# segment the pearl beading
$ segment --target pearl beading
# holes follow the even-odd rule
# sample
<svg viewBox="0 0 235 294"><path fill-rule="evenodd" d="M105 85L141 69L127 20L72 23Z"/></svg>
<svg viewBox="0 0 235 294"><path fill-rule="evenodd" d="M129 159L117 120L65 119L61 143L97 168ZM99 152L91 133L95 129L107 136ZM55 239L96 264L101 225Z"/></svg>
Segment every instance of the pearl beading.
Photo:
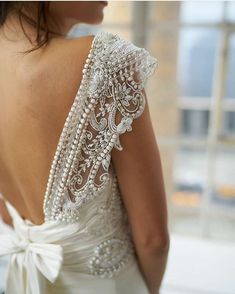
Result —
<svg viewBox="0 0 235 294"><path fill-rule="evenodd" d="M45 216L45 220L53 220L78 223L82 227L86 227L86 234L95 240L103 235L103 240L95 247L87 264L91 274L108 277L118 274L125 264L135 257L126 211L122 202L116 175L112 165L111 152L113 148L123 150L119 137L123 133L132 131L132 122L144 112L146 100L143 90L148 77L153 74L157 65L157 59L151 56L145 48L140 48L112 33L100 31L94 38L84 66L82 80L78 91L64 125L50 170L43 206ZM93 211L92 222L88 219Z"/></svg>
<svg viewBox="0 0 235 294"><path fill-rule="evenodd" d="M97 245L94 251L94 255L89 262L90 273L96 276L100 276L102 278L111 278L119 273L125 266L129 261L134 261L134 249L131 240L127 239L112 238L113 239L108 239L104 241Z"/></svg>
<svg viewBox="0 0 235 294"><path fill-rule="evenodd" d="M82 99L85 85L86 85L88 76L87 75L88 67L92 59L91 58L93 53L95 49L96 38L98 37L98 33L93 39L89 53L85 62L81 83L78 90L71 108L65 122L54 157L52 162L44 198L43 208L45 216L45 221L49 215L49 208L47 205L49 204L50 192L53 182L56 178L56 174L58 170L59 163L61 163L61 159L63 156L63 152L66 148L66 144L64 142L65 138L68 136L69 126L72 117L73 117L74 113L78 108L79 103L79 99ZM78 125L76 136L75 140L72 143L72 152L70 156L68 161L65 166L64 173L66 174L72 161L73 155L77 143L77 147L78 149L81 145L77 138L80 132L85 121L84 119L89 113L92 108L95 101L94 99L91 99L90 103L87 108L84 108L85 112L80 111L79 115L80 119L80 123ZM62 201L62 194L66 180L65 176L62 176L61 181L59 184L60 186L57 197L55 203L54 201L55 208L58 208ZM55 216L55 212L51 215Z"/></svg>

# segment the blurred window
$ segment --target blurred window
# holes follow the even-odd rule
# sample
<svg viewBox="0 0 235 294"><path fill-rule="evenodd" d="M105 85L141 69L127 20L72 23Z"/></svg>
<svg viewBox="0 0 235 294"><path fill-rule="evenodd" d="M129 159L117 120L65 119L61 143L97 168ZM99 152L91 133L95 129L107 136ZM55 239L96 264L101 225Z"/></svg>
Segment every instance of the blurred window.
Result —
<svg viewBox="0 0 235 294"><path fill-rule="evenodd" d="M230 219L235 219L235 187L234 178L235 172L234 168L235 164L234 150L235 144L235 18L235 3L231 1L181 1L179 19L180 25L179 31L178 60L177 78L179 87L179 101L180 121L179 136L183 139L179 145L175 158L174 171L174 179L175 185L172 197L173 213L173 230L190 234L190 226L193 234L198 233L204 236L230 239L235 238L235 234L231 233ZM224 226L217 226L220 219ZM193 228L193 223L198 229Z"/></svg>

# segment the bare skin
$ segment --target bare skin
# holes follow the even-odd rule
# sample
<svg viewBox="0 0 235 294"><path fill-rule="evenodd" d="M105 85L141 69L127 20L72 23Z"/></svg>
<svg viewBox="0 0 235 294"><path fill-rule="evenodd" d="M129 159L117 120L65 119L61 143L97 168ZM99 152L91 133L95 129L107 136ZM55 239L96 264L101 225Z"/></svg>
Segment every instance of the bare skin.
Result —
<svg viewBox="0 0 235 294"><path fill-rule="evenodd" d="M73 24L85 21L84 14L88 23L99 22L102 18L104 5L86 2L71 2L66 9L73 11L63 16L62 12L66 11L65 2L53 2L52 11L53 15L57 15L57 27L53 22L49 28L60 33L62 37L55 37L52 33L48 46L24 56L16 52L26 50L31 48L29 43L23 33L15 16L10 15L6 25L0 29L0 86L1 90L0 113L0 190L4 197L18 210L22 217L30 220L36 224L41 224L44 218L42 204L50 167L63 125L81 82L82 72L94 35L81 37L76 39L65 39L66 34ZM35 31L29 25L25 24L28 34L33 38ZM74 15L74 10L78 11L78 15ZM89 15L88 10L94 11Z"/></svg>
<svg viewBox="0 0 235 294"><path fill-rule="evenodd" d="M23 218L31 220L35 224L41 225L44 221L43 206L43 200L50 167L63 125L74 99L82 78L82 70L94 36L86 36L69 40L64 37L73 24L81 22L98 23L102 20L102 11L104 6L95 6L96 11L92 10L92 16L88 12L90 4L99 5L88 1L76 1L77 5L81 4L78 16L70 13L76 7L66 7L65 2L55 2L53 9L53 13L58 25L51 24L51 28L59 30L61 37L51 36L48 46L23 57L19 52L30 48L26 38L21 34L5 29L5 33L18 38L17 42L12 42L4 38L3 32L0 27L0 86L1 92L0 107L0 191L4 196L17 210ZM167 210L160 156L151 123L148 106L147 104L143 115L133 123L133 132L122 135L121 140L124 151L112 150L112 160L117 173L120 187L132 229L140 267L151 294L158 293L166 266L169 244L169 237L167 225ZM11 220L3 201L0 199L0 212L5 222L11 225ZM19 25L12 17L12 22L18 31ZM32 29L28 28L30 33L35 34Z"/></svg>
<svg viewBox="0 0 235 294"><path fill-rule="evenodd" d="M169 238L167 218L167 208L160 156L153 129L150 117L148 102L146 98L147 103L143 113L132 125L133 130L131 134L127 133L123 134L120 139L123 149L120 153L117 149L112 149L112 158L118 178L119 185L128 214L134 241L139 260L140 267L149 287L151 294L156 294L159 290L167 262L169 246Z"/></svg>

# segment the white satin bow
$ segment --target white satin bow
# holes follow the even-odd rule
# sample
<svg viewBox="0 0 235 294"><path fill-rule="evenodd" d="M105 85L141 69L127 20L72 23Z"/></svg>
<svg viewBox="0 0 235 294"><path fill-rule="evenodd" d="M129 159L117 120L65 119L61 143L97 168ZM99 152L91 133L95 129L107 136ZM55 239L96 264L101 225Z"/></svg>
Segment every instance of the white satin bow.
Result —
<svg viewBox="0 0 235 294"><path fill-rule="evenodd" d="M39 294L46 293L46 279L53 283L55 281L59 274L63 258L63 250L62 246L55 244L33 242L25 238L21 239L17 234L5 234L0 237L0 256L11 254L11 257L8 265L6 287L7 290L6 294L20 293L33 294Z"/></svg>

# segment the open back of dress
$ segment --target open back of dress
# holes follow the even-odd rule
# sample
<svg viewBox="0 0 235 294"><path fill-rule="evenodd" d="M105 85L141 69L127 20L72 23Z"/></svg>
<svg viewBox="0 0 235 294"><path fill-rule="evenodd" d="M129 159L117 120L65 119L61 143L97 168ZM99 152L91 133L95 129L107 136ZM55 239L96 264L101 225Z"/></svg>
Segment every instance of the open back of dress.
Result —
<svg viewBox="0 0 235 294"><path fill-rule="evenodd" d="M83 76L79 89L69 112L60 137L50 171L43 206L45 218L43 224L37 226L28 220L23 220L13 206L6 201L7 206L13 219L14 229L11 234L0 236L0 255L11 254L8 268L6 286L6 294L72 293L142 294L148 293L147 288L138 268L135 252L127 215L120 192L117 178L111 157L112 148L123 149L119 140L120 135L132 130L132 122L142 114L146 103L146 98L143 91L148 77L153 74L157 65L157 59L151 56L147 50L139 47L115 34L101 30L95 36L83 70Z"/></svg>

